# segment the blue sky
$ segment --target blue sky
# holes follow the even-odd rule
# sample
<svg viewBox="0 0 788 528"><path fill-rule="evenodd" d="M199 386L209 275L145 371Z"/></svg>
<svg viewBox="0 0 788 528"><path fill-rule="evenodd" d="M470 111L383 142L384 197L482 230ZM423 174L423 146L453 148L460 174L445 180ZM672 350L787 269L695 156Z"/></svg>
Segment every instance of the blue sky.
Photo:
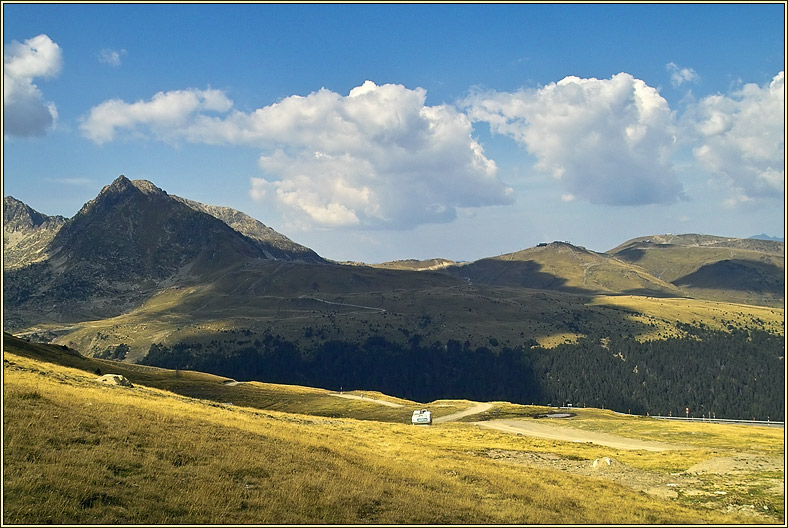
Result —
<svg viewBox="0 0 788 528"><path fill-rule="evenodd" d="M602 252L632 237L663 233L698 233L745 237L761 233L784 237L784 134L785 4L430 4L235 4L4 4L3 9L4 85L3 190L41 212L69 217L119 175L150 180L170 193L206 203L237 208L328 258L369 262L432 257L471 260L530 247L544 241L565 240Z"/></svg>

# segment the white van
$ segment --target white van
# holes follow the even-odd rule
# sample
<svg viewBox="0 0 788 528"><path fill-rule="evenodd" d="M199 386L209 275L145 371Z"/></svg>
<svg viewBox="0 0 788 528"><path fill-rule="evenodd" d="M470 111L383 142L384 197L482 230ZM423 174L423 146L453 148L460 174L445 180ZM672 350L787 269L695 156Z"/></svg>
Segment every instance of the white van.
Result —
<svg viewBox="0 0 788 528"><path fill-rule="evenodd" d="M417 410L413 412L412 419L412 424L418 424L431 425L432 423L431 411L425 410Z"/></svg>

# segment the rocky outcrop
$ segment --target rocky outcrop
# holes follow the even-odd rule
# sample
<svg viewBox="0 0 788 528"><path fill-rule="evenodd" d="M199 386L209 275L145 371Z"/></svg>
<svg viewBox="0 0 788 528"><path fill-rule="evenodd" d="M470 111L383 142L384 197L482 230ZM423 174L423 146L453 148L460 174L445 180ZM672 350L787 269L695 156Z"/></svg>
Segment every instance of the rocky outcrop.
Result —
<svg viewBox="0 0 788 528"><path fill-rule="evenodd" d="M44 260L48 257L47 246L67 220L61 216L49 216L42 214L16 199L8 195L4 198L3 219L3 270L13 270Z"/></svg>
<svg viewBox="0 0 788 528"><path fill-rule="evenodd" d="M206 213L222 221L235 230L257 243L266 257L270 259L316 263L325 263L326 261L311 249L294 242L290 239L259 221L237 210L227 207L208 205L184 198L173 196L175 200L185 204L197 211Z"/></svg>

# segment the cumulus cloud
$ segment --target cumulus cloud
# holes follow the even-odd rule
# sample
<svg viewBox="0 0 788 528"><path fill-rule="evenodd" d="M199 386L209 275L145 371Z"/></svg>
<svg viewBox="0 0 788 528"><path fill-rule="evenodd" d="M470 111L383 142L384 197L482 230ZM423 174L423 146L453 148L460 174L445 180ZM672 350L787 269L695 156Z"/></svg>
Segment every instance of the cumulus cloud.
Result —
<svg viewBox="0 0 788 528"><path fill-rule="evenodd" d="M489 123L492 132L512 137L537 158L536 169L550 174L559 181L565 192L562 197L563 201L583 200L598 204L631 205L672 202L683 197L682 186L677 179L670 160L675 141L674 117L667 103L654 88L626 73L621 73L607 79L569 77L537 89L522 89L514 93L504 92L474 93L463 102L472 121Z"/></svg>
<svg viewBox="0 0 788 528"><path fill-rule="evenodd" d="M4 135L9 136L29 137L43 135L56 123L58 113L55 104L44 100L43 94L33 81L37 78L50 78L59 74L62 64L61 48L46 35L42 34L21 42L14 41L4 47L4 84L3 88L4 110Z"/></svg>
<svg viewBox="0 0 788 528"><path fill-rule="evenodd" d="M108 49L102 49L99 55L99 62L115 67L121 66L122 58L127 53L125 49L118 50Z"/></svg>
<svg viewBox="0 0 788 528"><path fill-rule="evenodd" d="M256 178L253 182L252 196L273 198L307 225L386 227L408 228L423 223L452 221L460 208L511 203L513 191L497 178L497 165L485 156L482 147L472 136L471 123L465 115L448 106L425 106L425 91L420 89L410 90L400 85L376 85L368 80L345 97L323 90L305 98L293 97L259 111L241 130L253 130L266 142L275 141L283 147L270 155L260 156L260 168L274 178Z"/></svg>
<svg viewBox="0 0 788 528"><path fill-rule="evenodd" d="M700 76L696 73L694 69L687 67L680 67L673 62L669 62L666 66L666 70L671 73L671 83L675 88L685 83L696 83L700 80Z"/></svg>
<svg viewBox="0 0 788 528"><path fill-rule="evenodd" d="M224 112L230 109L232 103L222 91L210 89L204 90L189 89L166 92L159 92L152 97L150 101L140 101L133 103L127 103L118 99L108 100L92 108L87 116L83 118L80 127L84 136L99 144L114 140L119 130L144 135L148 132L158 139L167 140L178 140L182 128L190 126L201 112L211 111Z"/></svg>
<svg viewBox="0 0 788 528"><path fill-rule="evenodd" d="M258 147L263 151L258 162L264 176L251 179L251 197L280 206L291 225L304 228L352 226L382 228L409 228L424 223L452 221L460 209L512 203L514 191L498 179L496 163L486 157L480 144L472 136L472 121L451 105L426 106L426 90L391 84L379 86L368 80L345 96L323 88L306 96L294 95L249 113L229 109L229 105L214 105L219 114L209 115L199 99L180 92L159 93L151 101L131 104L110 100L93 109L83 124L85 134L98 143L114 139L117 130L124 129L157 137L209 144L240 144Z"/></svg>
<svg viewBox="0 0 788 528"><path fill-rule="evenodd" d="M716 177L730 190L729 205L753 203L760 198L784 198L784 175L785 112L784 71L780 71L769 83L762 86L755 84L746 84L729 95L711 95L700 100L685 116L684 124L693 136L697 144L692 153L702 166Z"/></svg>

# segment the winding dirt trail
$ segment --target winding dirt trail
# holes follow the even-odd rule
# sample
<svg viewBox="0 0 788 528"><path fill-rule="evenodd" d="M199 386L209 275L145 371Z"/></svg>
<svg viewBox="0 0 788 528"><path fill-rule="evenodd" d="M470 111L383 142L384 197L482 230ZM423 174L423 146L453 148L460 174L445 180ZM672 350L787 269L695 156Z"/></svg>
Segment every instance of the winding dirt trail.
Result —
<svg viewBox="0 0 788 528"><path fill-rule="evenodd" d="M330 396L339 397L343 398L367 401L391 407L400 408L404 405L393 402L355 395L349 394L329 393Z"/></svg>
<svg viewBox="0 0 788 528"><path fill-rule="evenodd" d="M589 431L561 425L554 425L533 419L529 420L516 420L494 420L474 423L477 425L505 432L519 434L547 439L583 443L588 442L618 449L656 451L693 449L693 447L676 445L653 441L646 441L624 437L607 433Z"/></svg>
<svg viewBox="0 0 788 528"><path fill-rule="evenodd" d="M433 423L441 423L455 421L463 417L484 412L492 408L494 405L487 403L480 403L467 409L448 415L436 418L433 419Z"/></svg>

